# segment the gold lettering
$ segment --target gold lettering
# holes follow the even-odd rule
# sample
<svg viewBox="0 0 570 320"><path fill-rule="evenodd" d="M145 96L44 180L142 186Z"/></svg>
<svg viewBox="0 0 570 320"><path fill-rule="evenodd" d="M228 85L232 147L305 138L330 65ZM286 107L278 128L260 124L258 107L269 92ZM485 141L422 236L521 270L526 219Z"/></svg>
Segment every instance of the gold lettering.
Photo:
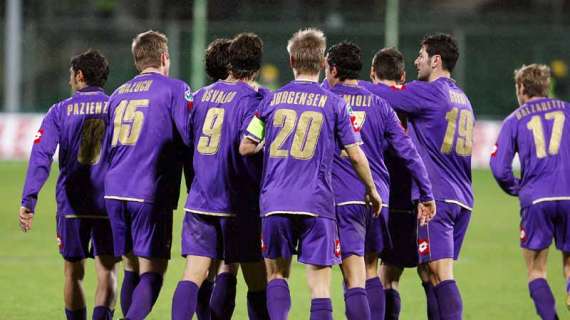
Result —
<svg viewBox="0 0 570 320"><path fill-rule="evenodd" d="M67 107L67 116L69 116L73 110L73 105L71 104L70 103Z"/></svg>
<svg viewBox="0 0 570 320"><path fill-rule="evenodd" d="M95 105L95 113L100 114L101 114L102 110L103 103L101 102L97 102Z"/></svg>
<svg viewBox="0 0 570 320"><path fill-rule="evenodd" d="M299 99L301 92L295 92L294 102L292 103L296 104L299 104Z"/></svg>
<svg viewBox="0 0 570 320"><path fill-rule="evenodd" d="M286 100L288 104L293 104L294 100L294 92L287 92L287 100Z"/></svg>
<svg viewBox="0 0 570 320"><path fill-rule="evenodd" d="M80 113L78 114L82 115L86 114L84 112L85 104L86 103L82 102L80 104Z"/></svg>
<svg viewBox="0 0 570 320"><path fill-rule="evenodd" d="M356 99L355 105L361 107L362 107L363 103L363 97L362 95L358 95L355 97Z"/></svg>
<svg viewBox="0 0 570 320"><path fill-rule="evenodd" d="M94 114L95 112L95 102L91 102L90 105L90 109L89 107L90 113L90 114Z"/></svg>
<svg viewBox="0 0 570 320"><path fill-rule="evenodd" d="M307 93L303 92L301 92L299 100L299 104L303 104L302 105L306 104L307 97Z"/></svg>
<svg viewBox="0 0 570 320"><path fill-rule="evenodd" d="M314 93L310 93L307 98L306 104L308 105L312 105L313 104L313 100L315 96L315 94Z"/></svg>
<svg viewBox="0 0 570 320"><path fill-rule="evenodd" d="M321 95L320 101L319 103L319 107L323 108L325 105L328 98L329 97L325 95Z"/></svg>
<svg viewBox="0 0 570 320"><path fill-rule="evenodd" d="M104 105L103 113L107 113L108 111L108 102L105 102Z"/></svg>

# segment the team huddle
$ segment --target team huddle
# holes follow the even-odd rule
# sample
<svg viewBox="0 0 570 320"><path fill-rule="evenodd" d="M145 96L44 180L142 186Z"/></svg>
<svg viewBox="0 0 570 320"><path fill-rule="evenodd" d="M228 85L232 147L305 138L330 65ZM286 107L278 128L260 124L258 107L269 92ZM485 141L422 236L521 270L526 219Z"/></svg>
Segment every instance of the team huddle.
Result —
<svg viewBox="0 0 570 320"><path fill-rule="evenodd" d="M332 319L331 285L332 267L339 264L344 280L345 315L349 319L398 319L401 307L398 284L404 268L416 267L426 294L428 319L463 319L462 299L453 275L454 260L458 259L472 212L471 157L475 117L469 99L450 76L460 55L454 38L447 34L427 35L421 42L416 64L418 81L406 82L403 54L393 47L377 51L370 67L370 81L359 80L363 65L360 48L352 42L340 42L327 48L324 34L318 29L304 29L294 33L286 46L294 80L273 92L255 82L262 64L263 42L255 33L240 33L232 39L218 39L210 43L205 55L205 68L213 83L194 92L186 83L169 77L170 61L166 35L153 31L142 32L132 41L132 55L139 74L107 96L102 89L110 72L106 58L92 49L71 59L69 82L75 94L51 107L35 137L18 218L23 232L31 229L38 193L48 177L54 153L59 145L59 176L57 184L57 234L65 270L64 300L67 319L87 319L86 304L82 287L85 259L93 256L98 280L92 319L113 319L116 300L116 267L122 256L124 275L119 298L124 318L133 320L148 317L160 293L171 252L173 213L177 208L183 174L188 192L184 208L181 251L187 265L172 298L171 319L231 319L235 306L237 275L240 268L247 286L247 308L249 319L287 319L292 302L288 282L293 254L305 267L311 298L310 319ZM522 200L521 246L529 267L529 290L542 319L556 319L553 296L545 279L546 254L553 237L559 250L570 253L569 211L570 183L565 177L569 152L564 125L566 102L546 98L549 70L538 64L517 69L515 79L520 108L506 120L490 163L502 189ZM521 159L522 178L514 177L511 165L516 152ZM566 277L570 279L570 254L564 254ZM319 83L322 70L326 79Z"/></svg>

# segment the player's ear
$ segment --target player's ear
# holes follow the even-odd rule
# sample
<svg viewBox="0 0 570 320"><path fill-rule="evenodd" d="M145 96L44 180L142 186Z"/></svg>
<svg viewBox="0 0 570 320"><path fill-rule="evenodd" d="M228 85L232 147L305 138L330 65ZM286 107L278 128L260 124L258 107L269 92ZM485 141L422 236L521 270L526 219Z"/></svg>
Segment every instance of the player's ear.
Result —
<svg viewBox="0 0 570 320"><path fill-rule="evenodd" d="M370 70L370 79L373 83L374 82L376 77L375 72L375 71L374 67L371 67Z"/></svg>
<svg viewBox="0 0 570 320"><path fill-rule="evenodd" d="M400 80L402 85L403 84L406 82L406 74L405 70L402 74Z"/></svg>
<svg viewBox="0 0 570 320"><path fill-rule="evenodd" d="M85 82L85 78L83 73L80 69L75 72L74 76L76 83Z"/></svg>

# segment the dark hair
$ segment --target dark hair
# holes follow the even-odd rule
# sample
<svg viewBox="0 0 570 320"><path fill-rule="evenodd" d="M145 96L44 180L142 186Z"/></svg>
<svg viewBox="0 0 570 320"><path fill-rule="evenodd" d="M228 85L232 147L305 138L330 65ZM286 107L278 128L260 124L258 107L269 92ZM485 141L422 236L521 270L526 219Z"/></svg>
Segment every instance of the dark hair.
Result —
<svg viewBox="0 0 570 320"><path fill-rule="evenodd" d="M339 80L343 81L347 79L357 79L362 68L361 53L361 49L356 44L345 41L331 46L327 51L327 61L331 68L336 66Z"/></svg>
<svg viewBox="0 0 570 320"><path fill-rule="evenodd" d="M219 38L211 42L206 50L204 59L206 72L211 79L216 81L222 79L227 79L229 72L229 47L231 43L230 39L223 38Z"/></svg>
<svg viewBox="0 0 570 320"><path fill-rule="evenodd" d="M135 64L138 71L142 71L147 68L152 67L157 68L161 66L161 55L164 53L168 53L168 40L166 36L159 32L150 30L139 34L133 39L132 46L132 52Z"/></svg>
<svg viewBox="0 0 570 320"><path fill-rule="evenodd" d="M459 57L459 53L457 43L455 39L451 35L442 33L426 35L422 41L421 45L426 47L426 50L429 56L440 55L443 63L443 68L450 72L453 72L453 70Z"/></svg>
<svg viewBox="0 0 570 320"><path fill-rule="evenodd" d="M88 86L92 86L103 87L107 80L109 72L109 64L106 58L97 50L89 49L89 50L73 57L70 63L72 70L76 73L81 70L85 81Z"/></svg>
<svg viewBox="0 0 570 320"><path fill-rule="evenodd" d="M397 49L393 47L388 48L384 48L378 51L374 56L372 62L372 66L376 75L380 80L384 80L401 81L403 75L405 71L405 66L404 57L402 53Z"/></svg>
<svg viewBox="0 0 570 320"><path fill-rule="evenodd" d="M233 38L229 47L230 71L234 77L240 79L252 77L261 67L261 63L263 52L263 42L260 37L253 33L241 33Z"/></svg>

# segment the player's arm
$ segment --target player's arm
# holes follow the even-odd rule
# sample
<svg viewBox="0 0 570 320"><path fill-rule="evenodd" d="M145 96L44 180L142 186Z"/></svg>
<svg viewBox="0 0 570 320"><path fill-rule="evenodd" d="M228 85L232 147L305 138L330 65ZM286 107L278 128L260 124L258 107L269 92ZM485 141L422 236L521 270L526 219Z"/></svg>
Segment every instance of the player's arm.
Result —
<svg viewBox="0 0 570 320"><path fill-rule="evenodd" d="M49 176L54 154L59 141L59 134L60 130L57 119L57 111L55 107L52 107L42 122L41 127L36 134L29 161L27 173L22 195L21 207L19 210L19 218L20 228L25 232L31 230L33 217L34 212L39 193Z"/></svg>
<svg viewBox="0 0 570 320"><path fill-rule="evenodd" d="M248 156L253 155L259 152L263 149L265 134L265 122L261 115L261 113L263 102L259 105L259 108L253 109L249 109L246 113L242 122L242 130L241 128L242 138L239 148L239 153L243 156ZM257 112L254 110L260 110Z"/></svg>
<svg viewBox="0 0 570 320"><path fill-rule="evenodd" d="M398 157L402 160L419 188L421 205L418 212L418 218L422 224L432 219L436 212L435 202L433 196L431 183L425 166L410 138L404 131L395 112L389 108L386 108L387 112L385 116L386 129L385 133L385 137L396 153ZM379 108L377 110L383 110Z"/></svg>
<svg viewBox="0 0 570 320"><path fill-rule="evenodd" d="M512 168L512 164L516 151L516 140L514 132L514 120L507 119L503 124L493 152L490 159L490 166L494 177L501 188L507 193L513 196L517 196L520 189L520 183L519 179L515 177Z"/></svg>
<svg viewBox="0 0 570 320"><path fill-rule="evenodd" d="M362 181L366 188L367 198L366 200L373 205L373 211L375 216L379 216L382 204L382 200L380 196L377 191L376 187L373 180L371 172L367 158L361 148L358 145L354 144L353 145L345 147L345 150L350 160L352 165L356 172L360 180Z"/></svg>
<svg viewBox="0 0 570 320"><path fill-rule="evenodd" d="M429 105L437 100L429 83L420 81L414 81L405 86L400 90L388 90L383 93L382 97L387 100L394 109L398 112L410 115L419 114L423 112L427 105Z"/></svg>
<svg viewBox="0 0 570 320"><path fill-rule="evenodd" d="M190 87L186 83L182 82L179 87L179 89L174 93L173 100L174 98L171 111L176 128L186 146L191 147L192 143L191 118L191 114L193 107L193 95Z"/></svg>

